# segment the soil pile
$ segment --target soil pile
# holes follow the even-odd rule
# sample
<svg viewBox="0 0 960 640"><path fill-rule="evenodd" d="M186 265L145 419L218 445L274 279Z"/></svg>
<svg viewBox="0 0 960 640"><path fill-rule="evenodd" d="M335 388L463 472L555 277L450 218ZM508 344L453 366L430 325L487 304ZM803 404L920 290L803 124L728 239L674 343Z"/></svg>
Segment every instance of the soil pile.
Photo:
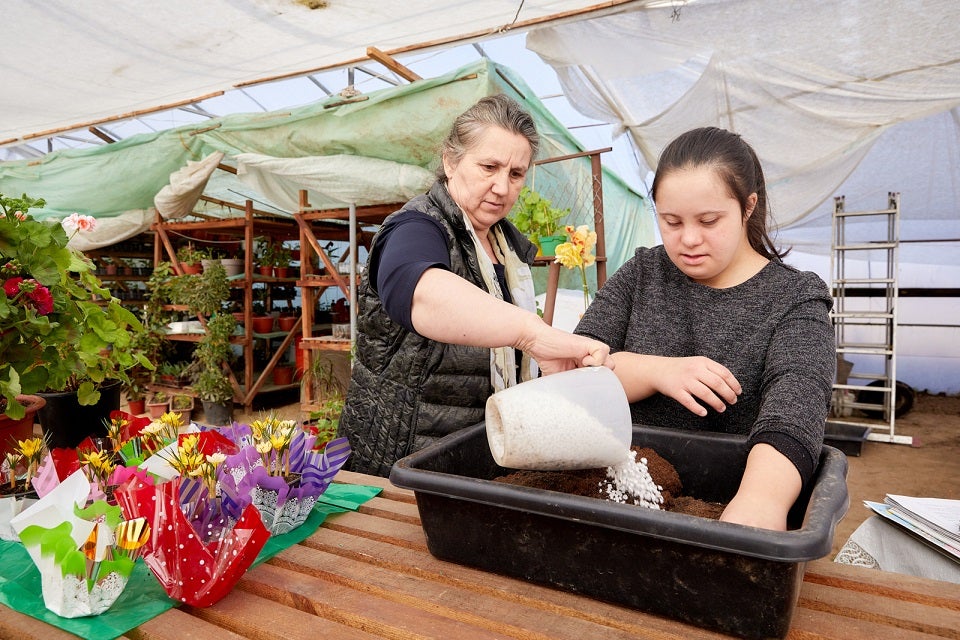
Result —
<svg viewBox="0 0 960 640"><path fill-rule="evenodd" d="M608 482L605 468L592 469L568 471L518 471L496 478L495 481L522 486L608 500L607 490ZM634 446L630 448L637 453L637 460L647 459L647 467L651 477L661 490L664 500L661 506L664 510L714 519L719 519L725 505L707 502L690 496L683 495L682 483L673 465L652 449Z"/></svg>

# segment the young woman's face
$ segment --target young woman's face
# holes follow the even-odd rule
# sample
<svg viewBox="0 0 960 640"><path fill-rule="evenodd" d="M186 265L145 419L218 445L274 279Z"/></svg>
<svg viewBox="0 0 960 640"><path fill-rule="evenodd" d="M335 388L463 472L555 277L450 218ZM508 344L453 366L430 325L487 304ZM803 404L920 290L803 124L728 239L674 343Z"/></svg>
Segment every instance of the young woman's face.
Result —
<svg viewBox="0 0 960 640"><path fill-rule="evenodd" d="M720 288L736 285L743 281L740 269L748 259L757 256L747 238L745 218L739 204L713 169L704 167L677 170L663 176L659 182L656 197L658 223L665 249L673 263L690 278L704 285ZM752 193L747 204L751 213L756 203L757 195Z"/></svg>
<svg viewBox="0 0 960 640"><path fill-rule="evenodd" d="M524 184L526 173L531 161L531 149L529 141L523 136L496 126L489 126L479 135L476 145L465 153L455 166L447 157L443 158L444 170L448 179L447 185L450 195L470 219L475 231L482 235L494 224L508 215Z"/></svg>

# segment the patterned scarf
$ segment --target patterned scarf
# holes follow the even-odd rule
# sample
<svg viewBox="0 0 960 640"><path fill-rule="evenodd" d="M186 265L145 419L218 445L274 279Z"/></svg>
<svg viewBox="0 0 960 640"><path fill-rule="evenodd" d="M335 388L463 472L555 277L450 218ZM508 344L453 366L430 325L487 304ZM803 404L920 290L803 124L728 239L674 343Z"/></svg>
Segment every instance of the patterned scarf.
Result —
<svg viewBox="0 0 960 640"><path fill-rule="evenodd" d="M519 258L509 245L499 227L494 225L487 234L498 260L505 268L505 277L514 305L531 312L536 313L535 296L532 273L529 266ZM515 351L511 346L491 348L491 383L495 392L516 384L518 378L516 370L517 366ZM466 228L470 231L481 272L487 290L500 299L504 299L493 264L483 247L466 213L462 214ZM534 379L538 376L538 367L535 361L526 354L522 354L519 381Z"/></svg>

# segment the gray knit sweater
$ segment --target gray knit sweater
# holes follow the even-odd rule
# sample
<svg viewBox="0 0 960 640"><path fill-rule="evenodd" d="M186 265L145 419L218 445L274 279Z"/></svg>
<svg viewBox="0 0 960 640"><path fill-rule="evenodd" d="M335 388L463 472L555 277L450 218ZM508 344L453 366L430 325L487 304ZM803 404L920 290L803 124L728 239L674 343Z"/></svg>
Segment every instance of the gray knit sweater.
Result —
<svg viewBox="0 0 960 640"><path fill-rule="evenodd" d="M659 394L631 404L633 422L654 426L751 435L749 443L767 442L793 462L806 483L812 477L819 457L836 365L834 334L828 313L833 303L827 286L816 274L797 270L773 260L748 281L727 289L715 289L694 282L673 265L662 246L642 248L609 279L583 317L575 332L606 342L613 352L625 351L671 357L706 356L729 368L744 388L737 402L721 414L708 407L708 416L698 417L673 399Z"/></svg>

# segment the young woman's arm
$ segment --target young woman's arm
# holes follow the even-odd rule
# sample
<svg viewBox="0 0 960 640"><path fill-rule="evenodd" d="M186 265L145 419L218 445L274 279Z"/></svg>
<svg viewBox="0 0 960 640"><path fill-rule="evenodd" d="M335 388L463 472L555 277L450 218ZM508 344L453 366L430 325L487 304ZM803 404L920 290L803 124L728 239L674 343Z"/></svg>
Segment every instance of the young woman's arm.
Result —
<svg viewBox="0 0 960 640"><path fill-rule="evenodd" d="M792 462L767 443L758 443L751 450L748 457L746 468L736 495L728 504L721 517L722 521L732 522L767 529L782 531L786 530L788 512L800 493L802 486L801 476Z"/></svg>

